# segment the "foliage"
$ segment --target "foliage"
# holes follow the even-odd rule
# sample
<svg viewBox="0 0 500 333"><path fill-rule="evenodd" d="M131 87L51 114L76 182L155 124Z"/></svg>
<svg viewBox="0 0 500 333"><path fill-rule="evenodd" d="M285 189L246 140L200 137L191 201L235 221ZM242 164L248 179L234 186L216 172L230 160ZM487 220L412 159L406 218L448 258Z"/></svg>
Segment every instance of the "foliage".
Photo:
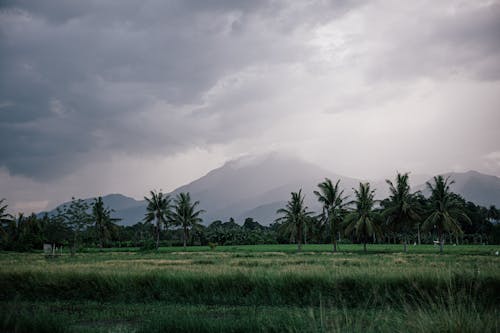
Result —
<svg viewBox="0 0 500 333"><path fill-rule="evenodd" d="M318 200L322 205L322 213L319 220L329 227L331 240L333 245L333 251L337 253L337 235L341 223L346 213L345 207L346 205L345 200L348 198L342 195L344 191L339 188L340 179L337 181L335 185L333 185L330 179L326 178L324 182L318 184L320 191L314 191L314 194L317 196Z"/></svg>
<svg viewBox="0 0 500 333"><path fill-rule="evenodd" d="M44 242L60 248L72 247L73 251L97 245L101 249L105 247L150 247L151 234L155 236L155 248L180 245L206 245L216 243L222 246L233 246L257 244L316 244L333 243L333 250L337 249L337 244L363 243L366 250L366 243L403 243L406 250L408 244L432 243L437 232L440 243L471 244L483 244L500 243L499 211L495 206L483 207L467 201L449 190L449 186L452 182L448 179L440 178L444 186L430 185L431 195L428 199L421 193L411 193L408 181L408 174L398 174L394 183L388 180L390 196L381 201L378 209L371 190L364 193L371 203L371 209L365 212L368 219L352 220L360 212L356 200L346 204L339 181L334 184L328 179L318 185L315 195L323 207L319 215L314 215L306 209L301 211L300 206L305 206L302 191L294 194L286 207L278 211L281 216L268 227L249 217L242 221L235 221L232 217L227 221L214 221L206 226L201 224L201 210L197 209L199 202L192 202L189 193L179 194L175 199L175 208L171 205L169 196L159 192L151 191L144 220L131 226L115 225L116 219L111 217L112 209L105 207L102 198L96 198L89 207L90 201L72 198L71 202L54 213L25 216L21 214L15 217L7 213L7 205L4 199L0 200L0 250L29 251L40 250ZM454 223L441 223L438 216L451 216ZM345 237L340 238L339 231L351 224L352 230L344 230ZM436 212L436 207L446 207L450 213ZM370 221L366 226L369 230L363 235L364 221ZM348 204L356 206L348 210ZM445 190L438 196L439 189ZM381 212L384 219L379 221Z"/></svg>
<svg viewBox="0 0 500 333"><path fill-rule="evenodd" d="M440 251L442 254L444 245L443 234L446 231L456 234L462 234L463 232L459 224L459 220L461 219L467 222L471 223L470 219L465 213L459 197L450 190L450 185L455 182L449 180L449 177L445 178L442 176L435 176L433 184L427 182L426 184L431 193L429 200L430 210L429 215L425 220L423 224L423 230L430 230L435 229L437 233L440 247Z"/></svg>
<svg viewBox="0 0 500 333"><path fill-rule="evenodd" d="M4 247L8 240L7 227L7 225L11 223L14 217L11 214L7 213L8 204L3 204L5 200L6 199L0 199L0 244Z"/></svg>
<svg viewBox="0 0 500 333"><path fill-rule="evenodd" d="M183 230L183 246L186 247L189 236L189 231L196 227L202 220L199 216L205 211L203 210L197 210L197 206L199 205L199 201L191 202L191 198L189 193L182 192L176 196L173 211L171 215L171 220L174 225L181 226Z"/></svg>
<svg viewBox="0 0 500 333"><path fill-rule="evenodd" d="M143 222L149 223L156 220L155 230L156 248L160 247L159 246L161 227L162 223L167 228L167 223L170 215L171 201L170 197L168 195L164 195L161 191L158 193L155 191L150 191L151 198L145 197L144 198L147 202L147 206L146 208L147 212Z"/></svg>
<svg viewBox="0 0 500 333"><path fill-rule="evenodd" d="M75 253L81 242L82 232L91 226L92 222L92 215L88 213L90 206L86 201L80 199L76 199L73 197L69 205L63 207L58 209L55 218L57 219L61 219L62 223L66 224L67 228L71 229L73 233L73 238L72 243L73 253Z"/></svg>
<svg viewBox="0 0 500 333"><path fill-rule="evenodd" d="M302 248L303 234L304 228L306 221L307 217L313 213L308 211L308 207L304 205L304 198L301 188L298 192L291 192L291 198L288 202L285 208L278 209L276 214L281 214L282 216L276 219L276 222L284 222L281 226L281 230L286 230L286 232L290 233L291 237L295 237L298 245L298 249L300 252Z"/></svg>
<svg viewBox="0 0 500 333"><path fill-rule="evenodd" d="M383 214L386 219L386 223L389 230L401 232L403 234L404 252L407 252L408 236L414 229L415 224L420 220L420 206L418 201L416 195L410 192L409 177L408 173L401 174L399 172L396 177L396 184L389 180L385 181L389 185L390 197L382 202L382 206L384 209Z"/></svg>
<svg viewBox="0 0 500 333"><path fill-rule="evenodd" d="M375 190L370 190L370 183L359 183L359 190L353 189L356 199L351 202L355 205L354 210L346 217L345 224L345 234L353 234L362 240L364 246L364 250L366 253L366 244L369 237L381 234L381 231L379 223L379 215L374 210L375 198L374 200Z"/></svg>
<svg viewBox="0 0 500 333"><path fill-rule="evenodd" d="M98 241L98 247L103 248L108 241L116 234L117 228L115 223L121 219L111 217L112 210L104 206L104 203L101 196L93 200L94 201L92 205L92 216L94 223Z"/></svg>

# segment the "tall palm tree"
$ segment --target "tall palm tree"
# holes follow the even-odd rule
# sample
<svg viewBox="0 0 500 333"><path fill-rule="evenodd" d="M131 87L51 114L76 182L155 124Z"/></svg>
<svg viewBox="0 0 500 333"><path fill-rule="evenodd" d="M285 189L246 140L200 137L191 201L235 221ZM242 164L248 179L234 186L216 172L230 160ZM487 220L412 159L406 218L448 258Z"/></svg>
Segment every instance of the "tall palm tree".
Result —
<svg viewBox="0 0 500 333"><path fill-rule="evenodd" d="M206 211L202 210L196 210L196 208L199 204L199 201L191 202L191 198L189 193L179 193L176 197L173 211L171 216L171 220L175 225L182 226L183 230L183 246L186 247L189 236L189 230L195 226L203 220L198 216Z"/></svg>
<svg viewBox="0 0 500 333"><path fill-rule="evenodd" d="M390 196L388 200L384 202L384 209L383 214L386 219L387 225L391 227L395 230L401 232L403 235L404 252L407 253L408 233L412 231L414 226L418 222L419 216L419 205L414 194L410 193L409 174L407 173L402 174L398 173L396 177L396 184L387 179L386 182L389 186Z"/></svg>
<svg viewBox="0 0 500 333"><path fill-rule="evenodd" d="M104 206L104 203L101 196L93 200L95 201L91 204L92 210L92 217L94 221L95 228L97 235L100 248L104 247L105 241L109 239L116 228L115 222L119 221L120 219L111 217L112 210Z"/></svg>
<svg viewBox="0 0 500 333"><path fill-rule="evenodd" d="M296 238L298 245L298 251L302 251L302 243L304 224L307 216L311 215L312 212L307 211L307 206L304 205L304 197L301 192L301 188L298 192L291 192L291 200L289 200L285 208L278 209L276 214L280 214L284 215L274 220L277 222L284 222L284 225L291 227L295 227Z"/></svg>
<svg viewBox="0 0 500 333"><path fill-rule="evenodd" d="M168 195L164 195L161 191L157 193L156 191L150 191L151 198L145 197L144 198L147 202L147 212L145 215L144 222L151 223L152 221L156 221L155 231L156 245L156 249L160 248L159 247L159 243L161 226L162 222L166 227L170 213L171 205L171 200Z"/></svg>
<svg viewBox="0 0 500 333"><path fill-rule="evenodd" d="M314 193L317 197L318 201L323 204L322 213L320 216L322 222L329 225L332 243L333 243L333 252L337 252L337 234L341 222L345 212L345 206L348 204L343 202L348 198L343 196L343 190L340 190L339 186L340 180L337 181L335 185L333 185L331 180L325 177L325 181L317 185L321 191L314 191Z"/></svg>
<svg viewBox="0 0 500 333"><path fill-rule="evenodd" d="M3 204L5 200L6 199L0 199L0 236L2 240L3 241L7 241L7 234L8 236L7 230L7 226L4 226L5 223L7 225L11 223L14 217L11 214L7 213L8 204Z"/></svg>
<svg viewBox="0 0 500 333"><path fill-rule="evenodd" d="M359 190L353 189L356 199L351 202L351 203L356 205L353 211L346 217L345 224L345 231L346 235L353 234L362 240L364 247L364 252L366 252L366 244L369 237L380 233L380 228L378 224L379 215L373 210L375 202L374 197L375 190L370 190L370 183L359 183Z"/></svg>
<svg viewBox="0 0 500 333"><path fill-rule="evenodd" d="M443 253L443 249L444 243L443 234L445 231L457 234L463 234L458 221L461 220L471 223L470 219L465 213L458 196L450 190L450 186L455 182L449 180L450 176L445 178L440 175L433 178L434 183L427 182L426 184L431 193L429 200L430 208L429 216L427 217L422 226L424 230L430 230L434 227L437 232L440 248L440 253Z"/></svg>
<svg viewBox="0 0 500 333"><path fill-rule="evenodd" d="M498 221L500 217L500 212L496 207L495 205L490 205L487 212L487 217L491 222L496 221Z"/></svg>

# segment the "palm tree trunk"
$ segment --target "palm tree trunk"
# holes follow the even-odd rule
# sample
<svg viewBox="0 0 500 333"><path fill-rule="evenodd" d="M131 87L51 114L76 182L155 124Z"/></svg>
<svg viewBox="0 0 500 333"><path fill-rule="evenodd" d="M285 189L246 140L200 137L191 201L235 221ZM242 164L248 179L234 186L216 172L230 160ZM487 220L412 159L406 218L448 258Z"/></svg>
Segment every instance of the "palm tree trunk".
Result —
<svg viewBox="0 0 500 333"><path fill-rule="evenodd" d="M183 247L186 248L187 244L187 227L185 226L182 228L184 229L183 236Z"/></svg>
<svg viewBox="0 0 500 333"><path fill-rule="evenodd" d="M160 248L159 247L160 230L160 220L161 219L157 218L156 229L156 249Z"/></svg>
<svg viewBox="0 0 500 333"><path fill-rule="evenodd" d="M297 235L298 249L299 253L302 249L302 226L300 223L297 228Z"/></svg>
<svg viewBox="0 0 500 333"><path fill-rule="evenodd" d="M333 246L333 252L337 252L337 245L336 232L335 228L334 223L330 222L331 235Z"/></svg>
<svg viewBox="0 0 500 333"><path fill-rule="evenodd" d="M306 224L304 227L304 244L307 245L307 237L308 233L307 226Z"/></svg>
<svg viewBox="0 0 500 333"><path fill-rule="evenodd" d="M440 247L440 254L444 253L443 252L444 242L443 235L442 231L437 232L439 233L438 235Z"/></svg>
<svg viewBox="0 0 500 333"><path fill-rule="evenodd" d="M404 253L407 253L407 238L405 235L404 239L403 244L404 242Z"/></svg>
<svg viewBox="0 0 500 333"><path fill-rule="evenodd" d="M71 254L71 256L74 256L76 252L76 239L77 241L76 233L77 233L75 229L74 233L73 244Z"/></svg>
<svg viewBox="0 0 500 333"><path fill-rule="evenodd" d="M420 230L420 226L421 225L417 224L417 231L418 245L421 245L421 239Z"/></svg>

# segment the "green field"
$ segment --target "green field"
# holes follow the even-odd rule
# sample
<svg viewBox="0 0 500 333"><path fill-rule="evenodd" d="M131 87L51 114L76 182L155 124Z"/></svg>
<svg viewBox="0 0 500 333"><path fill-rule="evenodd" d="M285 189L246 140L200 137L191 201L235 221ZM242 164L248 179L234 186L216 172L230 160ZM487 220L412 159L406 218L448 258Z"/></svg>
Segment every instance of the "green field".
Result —
<svg viewBox="0 0 500 333"><path fill-rule="evenodd" d="M0 284L1 330L6 331L29 332L39 331L56 332L169 332L328 332L332 331L365 332L500 332L500 257L495 254L500 246L446 246L444 255L437 254L438 249L424 245L409 248L409 253L402 254L400 245L368 245L369 252L364 254L360 245L341 245L341 253L331 254L329 245L306 245L300 254L293 245L220 246L211 252L208 247L162 248L157 252L144 252L131 248L98 250L90 249L73 257L67 254L48 259L41 253L0 253Z"/></svg>

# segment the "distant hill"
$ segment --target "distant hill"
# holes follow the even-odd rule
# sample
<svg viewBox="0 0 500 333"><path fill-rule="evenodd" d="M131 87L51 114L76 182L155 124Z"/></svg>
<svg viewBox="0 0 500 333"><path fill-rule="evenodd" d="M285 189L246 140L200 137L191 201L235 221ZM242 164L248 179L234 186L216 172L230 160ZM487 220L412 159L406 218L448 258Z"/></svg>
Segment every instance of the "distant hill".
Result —
<svg viewBox="0 0 500 333"><path fill-rule="evenodd" d="M233 217L240 222L247 217L253 217L258 221L264 224L268 224L274 221L276 209L280 208L289 199L291 191L297 191L301 188L306 197L306 204L313 209L319 207L312 192L316 185L327 177L333 180L341 179L341 184L349 193L351 188L357 186L359 181L355 179L337 175L320 167L291 156L277 153L263 155L243 157L229 162L187 185L176 189L173 194L181 192L190 192L193 198L200 201L200 206L208 212L204 216L205 221L219 220L226 220Z"/></svg>
<svg viewBox="0 0 500 333"><path fill-rule="evenodd" d="M125 196L121 194L110 194L102 197L103 199L104 205L114 210L111 217L118 217L123 219L118 224L127 225L132 225L138 222L144 217L146 204L145 200L139 201L133 198ZM58 208L62 208L70 204L69 201L59 205L54 209L47 212L48 214L51 215L55 214ZM92 204L94 198L88 198L83 200L88 204ZM36 214L39 216L45 214L46 212L40 212L42 213Z"/></svg>
<svg viewBox="0 0 500 333"><path fill-rule="evenodd" d="M462 173L454 172L443 174L446 177L450 176L450 179L455 181L455 183L451 185L451 189L462 196L467 200L486 207L493 205L500 207L500 178L495 176L487 175L474 171L469 171ZM426 197L430 194L425 184L421 184L415 188L421 191ZM428 181L432 183L432 178Z"/></svg>
<svg viewBox="0 0 500 333"><path fill-rule="evenodd" d="M276 210L284 206L289 198L292 191L297 191L301 188L306 197L306 203L311 210L319 211L320 207L313 193L318 183L322 181L327 177L335 181L339 178L346 195L352 195L352 187L357 188L360 180L335 174L318 166L294 157L277 153L255 156L248 156L227 162L222 166L213 170L196 180L173 191L170 195L174 196L181 192L190 192L193 199L200 201L200 208L207 211L203 215L204 225L216 220L226 221L231 217L241 224L246 217L251 217L263 224L267 225L273 222L276 217ZM472 171L464 173L452 173L446 174L456 181L452 189L466 198L466 199L485 206L493 204L500 208L500 178ZM103 195L104 203L115 210L114 216L123 218L120 224L127 225L132 225L143 219L146 209L146 203L120 194ZM388 189L384 180L371 182L379 199L388 195ZM413 184L432 178L428 176L409 176ZM427 195L425 183L411 187L415 190L421 190Z"/></svg>

